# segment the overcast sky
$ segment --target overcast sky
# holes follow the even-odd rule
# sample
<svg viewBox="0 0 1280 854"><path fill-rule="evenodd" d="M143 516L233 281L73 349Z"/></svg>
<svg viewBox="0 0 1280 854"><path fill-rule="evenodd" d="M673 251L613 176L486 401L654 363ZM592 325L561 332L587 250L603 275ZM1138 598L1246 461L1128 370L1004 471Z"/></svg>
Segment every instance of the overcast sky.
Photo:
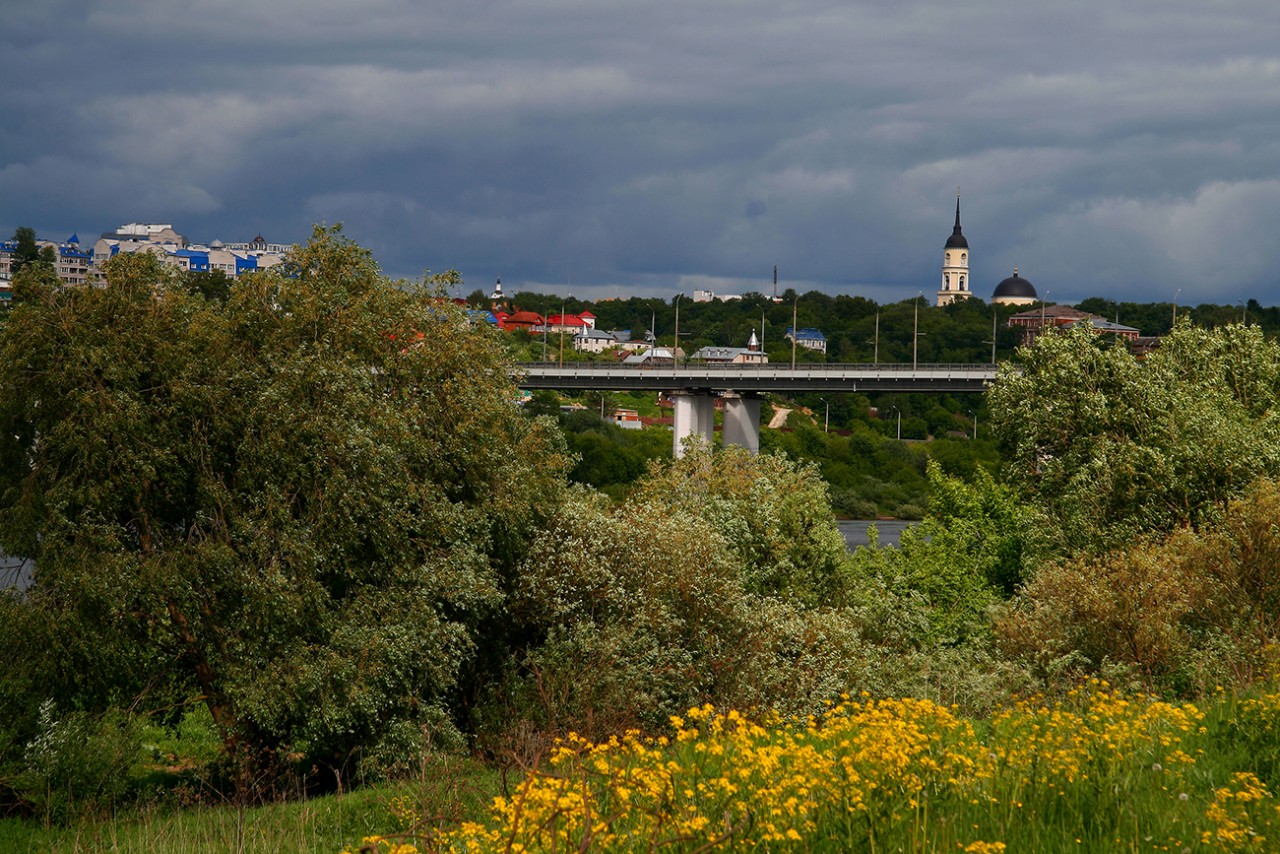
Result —
<svg viewBox="0 0 1280 854"><path fill-rule="evenodd" d="M1015 267L1054 302L1096 295L1144 301L1280 303L1280 9L1273 0L1097 0L1039 4L1017 0L822 2L818 0L535 0L3 0L0 4L0 76L6 91L0 129L0 232L31 224L42 237L90 240L124 222L168 222L194 241L305 241L313 222L340 223L394 276L457 267L471 288L538 289L589 297L770 290L773 264L783 286L896 300L935 292L959 186L975 292L984 297Z"/></svg>

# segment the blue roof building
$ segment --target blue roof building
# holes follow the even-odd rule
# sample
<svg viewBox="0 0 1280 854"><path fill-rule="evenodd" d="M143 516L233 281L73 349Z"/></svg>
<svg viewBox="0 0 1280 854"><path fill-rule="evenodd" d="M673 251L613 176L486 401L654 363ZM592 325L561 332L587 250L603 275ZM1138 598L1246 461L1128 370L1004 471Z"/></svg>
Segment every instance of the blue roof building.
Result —
<svg viewBox="0 0 1280 854"><path fill-rule="evenodd" d="M827 349L827 340L820 330L813 328L803 328L793 332L792 328L788 327L784 336L785 340L794 341L797 346L823 353L825 354Z"/></svg>

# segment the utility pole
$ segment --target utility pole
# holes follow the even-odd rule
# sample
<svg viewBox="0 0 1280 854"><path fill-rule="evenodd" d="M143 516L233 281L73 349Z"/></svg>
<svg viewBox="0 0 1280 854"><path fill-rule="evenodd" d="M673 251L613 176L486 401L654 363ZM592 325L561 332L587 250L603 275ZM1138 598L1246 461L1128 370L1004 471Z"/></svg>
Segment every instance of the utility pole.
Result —
<svg viewBox="0 0 1280 854"><path fill-rule="evenodd" d="M565 314L565 307L567 303L567 297L562 303L562 310L559 319L560 332L559 341L559 364L563 367L563 356L564 352L563 348L564 340Z"/></svg>
<svg viewBox="0 0 1280 854"><path fill-rule="evenodd" d="M912 358L913 372L917 367L918 339L919 335L918 328L918 313L919 303L922 293L918 293L917 297L914 301L913 347L913 360Z"/></svg>
<svg viewBox="0 0 1280 854"><path fill-rule="evenodd" d="M791 369L794 371L796 364L796 349L798 334L796 326L797 318L797 314L798 296L793 299L793 323L791 328L792 348Z"/></svg>
<svg viewBox="0 0 1280 854"><path fill-rule="evenodd" d="M1176 328L1177 308L1177 299L1181 289L1178 289L1175 293L1172 306L1172 327Z"/></svg>
<svg viewBox="0 0 1280 854"><path fill-rule="evenodd" d="M878 349L879 337L880 313L878 310L875 317L875 330L873 356L873 364L878 365Z"/></svg>
<svg viewBox="0 0 1280 854"><path fill-rule="evenodd" d="M997 313L993 308L993 327L991 345L992 345L991 356L991 364L995 366L996 362L997 330Z"/></svg>
<svg viewBox="0 0 1280 854"><path fill-rule="evenodd" d="M672 356L673 372L677 364L679 344L679 309L681 294L677 294L675 301L675 325L674 342L672 350Z"/></svg>

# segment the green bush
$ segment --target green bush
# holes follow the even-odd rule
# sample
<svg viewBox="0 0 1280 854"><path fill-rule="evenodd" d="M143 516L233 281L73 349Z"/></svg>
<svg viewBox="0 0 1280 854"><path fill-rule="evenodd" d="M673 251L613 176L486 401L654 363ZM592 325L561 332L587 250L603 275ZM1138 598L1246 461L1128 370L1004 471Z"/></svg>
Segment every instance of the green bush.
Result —
<svg viewBox="0 0 1280 854"><path fill-rule="evenodd" d="M705 521L728 542L743 588L749 593L793 599L812 605L825 602L836 585L846 558L846 543L835 522L825 484L812 464L795 462L782 455L766 454L754 455L741 448L727 448L721 451L698 450L671 464L652 464L648 477L636 488L635 505L650 505L668 514L692 516Z"/></svg>
<svg viewBox="0 0 1280 854"><path fill-rule="evenodd" d="M40 709L37 735L25 746L21 770L17 775L15 789L25 802L50 820L63 822L79 814L109 809L124 800L137 781L136 769L140 754L140 737L136 721L120 710L111 710L99 717L76 711L59 716L52 702L45 702Z"/></svg>
<svg viewBox="0 0 1280 854"><path fill-rule="evenodd" d="M863 497L857 492L851 489L833 489L831 495L831 503L833 511L840 517L850 519L871 519L876 517L878 513L878 507L874 501Z"/></svg>
<svg viewBox="0 0 1280 854"><path fill-rule="evenodd" d="M1229 503L1217 527L1199 532L1185 528L1162 540L1143 541L1109 554L1045 563L1031 576L1019 596L1002 610L997 625L1002 649L1013 658L1026 662L1043 678L1112 671L1125 674L1144 687L1187 694L1201 692L1223 683L1245 684L1273 672L1276 645L1280 643L1280 533L1274 521L1280 516L1280 486L1269 480L1257 482L1245 497Z"/></svg>

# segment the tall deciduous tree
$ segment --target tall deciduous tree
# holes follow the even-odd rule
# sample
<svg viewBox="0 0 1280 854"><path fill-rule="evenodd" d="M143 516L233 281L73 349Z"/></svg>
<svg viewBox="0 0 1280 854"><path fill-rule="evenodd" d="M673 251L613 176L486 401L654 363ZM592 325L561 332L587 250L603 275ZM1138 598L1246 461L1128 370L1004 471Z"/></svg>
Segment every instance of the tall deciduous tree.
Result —
<svg viewBox="0 0 1280 854"><path fill-rule="evenodd" d="M1210 519L1259 476L1280 474L1280 421L1274 414L1280 401L1280 346L1266 339L1258 328L1235 325L1208 331L1181 324L1143 364L1122 347L1107 347L1087 327L1064 335L1042 336L1034 346L1021 351L1022 367L1005 366L989 396L995 429L1008 453L1010 479L1046 516L1063 550L1107 549L1150 532L1164 532Z"/></svg>
<svg viewBox="0 0 1280 854"><path fill-rule="evenodd" d="M31 263L41 259L40 248L37 243L35 230L27 226L21 226L16 229L12 239L14 246L10 267L10 274L16 276L22 268Z"/></svg>
<svg viewBox="0 0 1280 854"><path fill-rule="evenodd" d="M554 505L563 481L561 447L541 423L521 417L498 340L427 286L386 281L368 254L332 229L320 229L280 268L236 281L224 303L183 285L149 254L121 256L108 264L106 288L57 288L51 272L34 269L15 283L22 299L0 341L0 542L8 552L36 558L35 584L25 601L8 606L27 633L20 653L4 649L2 666L61 703L89 708L115 704L157 706L198 697L208 704L230 753L260 763L270 756L340 766L358 756L410 755L427 735L448 736L447 701L477 643L477 631L544 509Z"/></svg>

